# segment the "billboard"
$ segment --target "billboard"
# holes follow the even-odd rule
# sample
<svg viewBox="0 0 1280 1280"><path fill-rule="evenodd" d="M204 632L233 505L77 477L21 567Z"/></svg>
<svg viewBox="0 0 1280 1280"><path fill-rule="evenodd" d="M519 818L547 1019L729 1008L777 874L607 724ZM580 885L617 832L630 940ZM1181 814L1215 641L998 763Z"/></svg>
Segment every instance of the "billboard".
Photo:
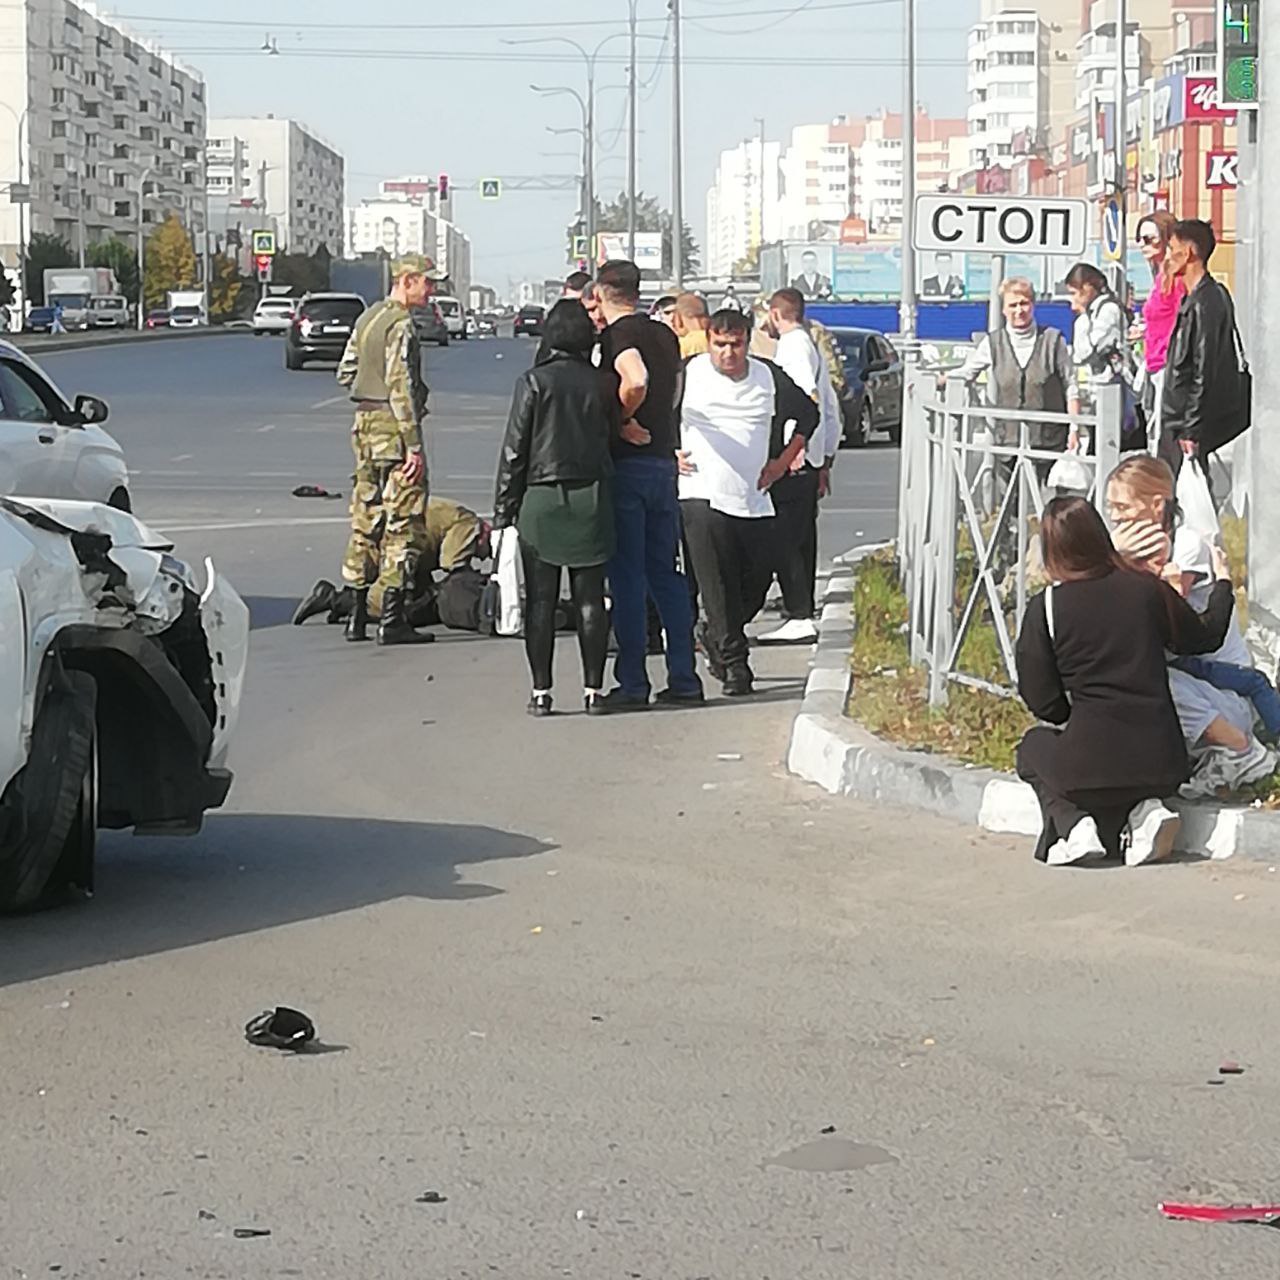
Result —
<svg viewBox="0 0 1280 1280"><path fill-rule="evenodd" d="M663 269L663 234L659 232L637 232L635 238L635 263L642 272L661 273ZM602 264L607 261L630 258L630 233L625 232L601 232L597 234L598 261Z"/></svg>

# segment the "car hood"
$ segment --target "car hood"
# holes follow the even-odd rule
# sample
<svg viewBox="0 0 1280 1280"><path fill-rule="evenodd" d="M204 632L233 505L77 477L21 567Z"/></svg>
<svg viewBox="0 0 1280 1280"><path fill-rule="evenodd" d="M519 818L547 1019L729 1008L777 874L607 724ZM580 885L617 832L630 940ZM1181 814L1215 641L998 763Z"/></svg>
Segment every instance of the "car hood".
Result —
<svg viewBox="0 0 1280 1280"><path fill-rule="evenodd" d="M59 525L66 532L107 534L114 546L144 549L161 552L173 551L174 544L172 540L156 532L132 514L102 504L76 500L64 500L35 497L2 497L0 507L25 518L29 513L35 513Z"/></svg>

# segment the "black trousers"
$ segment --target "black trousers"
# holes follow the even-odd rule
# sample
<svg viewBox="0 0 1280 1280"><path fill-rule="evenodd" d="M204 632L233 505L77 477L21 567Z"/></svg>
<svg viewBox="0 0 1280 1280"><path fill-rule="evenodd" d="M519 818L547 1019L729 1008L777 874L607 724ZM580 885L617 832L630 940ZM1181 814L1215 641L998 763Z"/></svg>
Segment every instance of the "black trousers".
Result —
<svg viewBox="0 0 1280 1280"><path fill-rule="evenodd" d="M733 516L712 509L708 501L690 499L681 501L685 536L695 572L713 658L730 668L747 665L749 647L744 627L760 608L770 580L772 559L771 547L776 536L777 517L759 519Z"/></svg>
<svg viewBox="0 0 1280 1280"><path fill-rule="evenodd" d="M521 543L526 593L525 624L525 646L534 689L551 690L556 614L560 594L561 567L540 560L527 543ZM584 688L598 690L603 687L609 632L609 620L605 605L605 565L568 569L583 670Z"/></svg>
<svg viewBox="0 0 1280 1280"><path fill-rule="evenodd" d="M770 492L775 508L774 557L772 566L782 589L785 618L790 619L810 619L814 616L817 561L817 534L819 474L817 470L807 468L785 476L773 485Z"/></svg>
<svg viewBox="0 0 1280 1280"><path fill-rule="evenodd" d="M1064 744L1060 730L1038 725L1027 732L1017 750L1016 765L1018 776L1033 787L1042 809L1043 828L1035 849L1036 860L1046 862L1049 849L1060 839L1065 839L1077 823L1086 817L1093 817L1103 845L1109 855L1120 856L1121 837L1131 811L1142 802L1176 790L1178 783L1174 782L1165 788L1124 786L1104 789L1064 789L1054 780L1061 777Z"/></svg>

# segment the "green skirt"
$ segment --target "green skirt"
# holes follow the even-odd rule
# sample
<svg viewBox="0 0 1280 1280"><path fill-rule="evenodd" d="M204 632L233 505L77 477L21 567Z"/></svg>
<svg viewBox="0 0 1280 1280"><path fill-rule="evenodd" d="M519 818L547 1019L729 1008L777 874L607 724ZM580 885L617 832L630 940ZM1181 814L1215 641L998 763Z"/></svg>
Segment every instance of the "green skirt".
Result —
<svg viewBox="0 0 1280 1280"><path fill-rule="evenodd" d="M530 485L524 496L516 524L520 538L543 562L564 567L582 568L603 564L612 557L615 547L615 534L611 480L568 482Z"/></svg>

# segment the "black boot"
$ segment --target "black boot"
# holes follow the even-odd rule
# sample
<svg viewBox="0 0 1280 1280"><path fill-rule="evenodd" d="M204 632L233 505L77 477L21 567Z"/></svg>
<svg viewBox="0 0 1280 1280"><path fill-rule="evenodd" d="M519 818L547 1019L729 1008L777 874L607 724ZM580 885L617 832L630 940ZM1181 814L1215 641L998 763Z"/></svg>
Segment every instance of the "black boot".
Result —
<svg viewBox="0 0 1280 1280"><path fill-rule="evenodd" d="M300 602L292 617L292 625L303 625L309 618L332 610L337 594L337 589L333 583L323 579L316 582L308 596Z"/></svg>
<svg viewBox="0 0 1280 1280"><path fill-rule="evenodd" d="M328 624L332 625L345 622L353 614L355 597L355 589L349 586L345 586L335 593L326 620Z"/></svg>
<svg viewBox="0 0 1280 1280"><path fill-rule="evenodd" d="M751 695L754 691L753 674L746 661L728 666L723 683L723 691L726 697L741 697Z"/></svg>
<svg viewBox="0 0 1280 1280"><path fill-rule="evenodd" d="M433 634L417 632L406 619L404 594L401 589L387 588L383 594L380 619L377 634L377 643L382 646L431 643L435 638Z"/></svg>
<svg viewBox="0 0 1280 1280"><path fill-rule="evenodd" d="M350 642L362 642L368 640L368 588L356 588L353 592L354 597L352 611L348 618L345 633L345 639Z"/></svg>

